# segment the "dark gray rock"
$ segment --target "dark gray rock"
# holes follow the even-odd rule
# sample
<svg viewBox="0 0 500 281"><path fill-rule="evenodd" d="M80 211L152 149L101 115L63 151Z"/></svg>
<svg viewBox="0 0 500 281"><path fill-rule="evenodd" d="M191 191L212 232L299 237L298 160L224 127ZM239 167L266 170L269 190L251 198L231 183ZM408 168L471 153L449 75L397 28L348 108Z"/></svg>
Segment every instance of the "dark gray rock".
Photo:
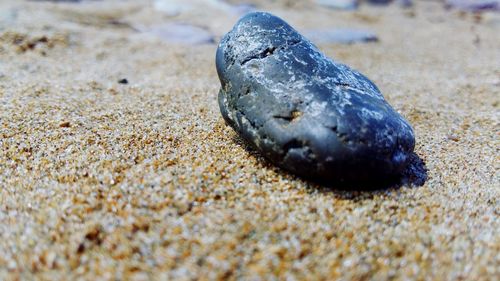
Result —
<svg viewBox="0 0 500 281"><path fill-rule="evenodd" d="M221 113L226 122L273 163L298 175L322 181L346 181L351 182L381 180L401 173L406 166L414 148L415 141L411 126L386 102L377 87L362 74L326 57L312 44L284 21L268 13L251 13L242 18L221 41L216 54L216 66L222 86L218 96Z"/></svg>

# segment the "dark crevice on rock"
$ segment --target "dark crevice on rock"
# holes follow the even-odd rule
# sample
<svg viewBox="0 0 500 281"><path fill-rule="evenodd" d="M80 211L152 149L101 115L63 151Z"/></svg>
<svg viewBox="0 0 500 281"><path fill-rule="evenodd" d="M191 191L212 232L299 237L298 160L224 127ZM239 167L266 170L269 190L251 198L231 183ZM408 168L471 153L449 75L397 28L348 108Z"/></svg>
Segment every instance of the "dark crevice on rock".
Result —
<svg viewBox="0 0 500 281"><path fill-rule="evenodd" d="M246 115L242 110L238 108L234 108L240 116L246 120L247 120L247 121L250 125L250 126L256 130L257 130L262 126L259 126L253 121L246 117Z"/></svg>
<svg viewBox="0 0 500 281"><path fill-rule="evenodd" d="M300 40L292 40L291 42L287 43L282 46L278 47L273 46L269 47L258 53L250 56L242 60L243 61L239 64L242 66L249 62L250 61L257 59L263 59L267 57L271 56L277 52L278 51L285 50L298 44L302 41Z"/></svg>
<svg viewBox="0 0 500 281"><path fill-rule="evenodd" d="M245 86L244 87L241 91L238 92L238 97L237 95L238 100L245 96L249 95L251 91L250 88L251 87Z"/></svg>
<svg viewBox="0 0 500 281"><path fill-rule="evenodd" d="M301 141L297 139L293 139L289 141L283 146L284 152L285 150L287 154L291 149L295 149L304 147L304 143Z"/></svg>
<svg viewBox="0 0 500 281"><path fill-rule="evenodd" d="M308 159L305 161L314 161L317 157L313 150L310 148L308 143L298 139L295 138L291 140L284 144L283 148L284 152L283 160L286 161L290 153L291 152L295 150L300 151L305 155L305 159ZM319 163L315 163L314 164L317 168L318 164Z"/></svg>
<svg viewBox="0 0 500 281"><path fill-rule="evenodd" d="M286 116L274 115L273 118L278 119L284 120L288 122L289 122L293 121L294 117L292 116Z"/></svg>
<svg viewBox="0 0 500 281"><path fill-rule="evenodd" d="M273 115L273 118L283 120L289 122L291 122L295 120L301 116L303 114L299 111L296 110L292 111L291 111L289 115Z"/></svg>
<svg viewBox="0 0 500 281"><path fill-rule="evenodd" d="M342 142L342 143L346 145L349 144L350 141L346 133L339 132L337 126L327 126L325 127L329 129L336 134L338 140Z"/></svg>
<svg viewBox="0 0 500 281"><path fill-rule="evenodd" d="M293 150L302 150L306 156L307 160L314 160L316 157L315 153L313 152L308 143L302 140L295 138L294 138L289 141L283 145L284 157L283 159L286 159L287 155Z"/></svg>
<svg viewBox="0 0 500 281"><path fill-rule="evenodd" d="M273 54L276 49L275 47L268 47L270 48L266 48L264 51L254 55L248 57L244 59L241 63L242 66L246 64L248 62L252 60L258 59L262 59Z"/></svg>
<svg viewBox="0 0 500 281"><path fill-rule="evenodd" d="M339 82L335 82L335 85L347 88L347 87L351 87L352 88L350 84L346 83Z"/></svg>

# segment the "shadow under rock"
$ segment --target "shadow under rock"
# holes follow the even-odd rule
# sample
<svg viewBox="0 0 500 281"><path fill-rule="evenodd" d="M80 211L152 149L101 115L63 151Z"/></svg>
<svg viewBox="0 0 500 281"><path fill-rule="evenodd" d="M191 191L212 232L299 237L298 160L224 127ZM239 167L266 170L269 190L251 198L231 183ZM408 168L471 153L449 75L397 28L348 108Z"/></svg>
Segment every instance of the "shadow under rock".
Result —
<svg viewBox="0 0 500 281"><path fill-rule="evenodd" d="M410 156L409 164L406 168L400 175L389 178L385 178L369 181L347 182L337 181L339 182L330 182L318 181L313 179L300 177L285 170L273 164L269 161L252 146L243 140L242 138L235 134L232 138L235 143L241 146L251 155L257 159L263 166L271 168L274 167L282 173L298 179L302 179L308 182L316 184L316 188L323 192L342 192L338 194L340 197L351 198L356 197L356 194L349 193L352 191L370 191L368 192L384 191L390 189L398 189L404 186L419 187L424 185L428 178L427 169L425 163L414 151ZM348 192L345 195L342 191Z"/></svg>

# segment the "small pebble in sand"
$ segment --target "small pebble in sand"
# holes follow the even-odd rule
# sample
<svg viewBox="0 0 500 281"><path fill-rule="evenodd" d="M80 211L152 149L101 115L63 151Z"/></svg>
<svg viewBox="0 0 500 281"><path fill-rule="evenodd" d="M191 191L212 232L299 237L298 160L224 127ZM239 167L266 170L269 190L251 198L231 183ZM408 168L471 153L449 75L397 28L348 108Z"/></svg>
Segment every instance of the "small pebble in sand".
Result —
<svg viewBox="0 0 500 281"><path fill-rule="evenodd" d="M456 8L460 10L473 12L477 12L490 10L495 11L500 11L500 0L447 0L446 2L446 6Z"/></svg>
<svg viewBox="0 0 500 281"><path fill-rule="evenodd" d="M243 3L236 5L232 6L232 10L237 14L242 15L251 12L255 11L257 9L256 5L255 5L251 3Z"/></svg>
<svg viewBox="0 0 500 281"><path fill-rule="evenodd" d="M242 18L221 41L216 54L216 66L222 86L219 95L219 104L222 115L228 124L272 162L283 168L299 175L317 180L352 181L366 181L382 179L398 174L406 167L415 143L412 127L384 99L377 87L367 78L358 72L325 56L316 47L280 18L267 13L251 13Z"/></svg>
<svg viewBox="0 0 500 281"><path fill-rule="evenodd" d="M153 3L153 7L158 11L162 12L169 16L176 16L185 11L191 9L190 5L183 3L179 1L159 0L155 0Z"/></svg>
<svg viewBox="0 0 500 281"><path fill-rule="evenodd" d="M404 8L408 8L413 6L413 0L396 0L396 3L400 6Z"/></svg>
<svg viewBox="0 0 500 281"><path fill-rule="evenodd" d="M145 32L155 36L166 42L171 43L184 44L191 45L208 44L215 43L214 37L209 31L204 28L188 24L182 23L170 23L156 26Z"/></svg>
<svg viewBox="0 0 500 281"><path fill-rule="evenodd" d="M312 30L309 30L304 33L307 38L314 42L318 44L328 43L347 44L373 42L379 41L377 35L370 31L365 30L347 29L316 29Z"/></svg>
<svg viewBox="0 0 500 281"><path fill-rule="evenodd" d="M358 0L316 0L316 3L323 6L334 9L345 10L353 10L357 9L358 5Z"/></svg>
<svg viewBox="0 0 500 281"><path fill-rule="evenodd" d="M391 0L367 0L368 3L376 5L386 5L391 3L393 1Z"/></svg>
<svg viewBox="0 0 500 281"><path fill-rule="evenodd" d="M232 14L244 14L251 11L255 9L255 5L247 3L243 3L235 5L222 0L155 0L153 3L154 9L165 14L168 16L176 16L197 10L216 10L222 12L221 16Z"/></svg>

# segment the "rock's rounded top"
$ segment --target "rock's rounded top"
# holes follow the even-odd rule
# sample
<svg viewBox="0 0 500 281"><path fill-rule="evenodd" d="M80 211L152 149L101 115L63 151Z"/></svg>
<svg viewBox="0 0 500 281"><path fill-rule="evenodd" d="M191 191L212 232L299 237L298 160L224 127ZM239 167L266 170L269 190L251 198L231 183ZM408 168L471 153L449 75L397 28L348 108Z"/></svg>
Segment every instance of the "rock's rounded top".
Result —
<svg viewBox="0 0 500 281"><path fill-rule="evenodd" d="M248 13L239 19L235 26L236 28L241 26L246 27L255 27L259 26L263 29L269 30L273 30L273 29L285 27L289 29L293 29L289 24L280 18L268 12L263 12L258 11L254 12Z"/></svg>
<svg viewBox="0 0 500 281"><path fill-rule="evenodd" d="M235 63L241 63L250 60L255 54L259 54L267 52L272 52L276 49L286 45L295 44L305 39L293 28L282 19L269 13L261 12L253 12L246 15L240 19L230 32L223 37L219 45L219 49L223 52L224 56L218 52L217 61L217 70L226 68L226 62Z"/></svg>

